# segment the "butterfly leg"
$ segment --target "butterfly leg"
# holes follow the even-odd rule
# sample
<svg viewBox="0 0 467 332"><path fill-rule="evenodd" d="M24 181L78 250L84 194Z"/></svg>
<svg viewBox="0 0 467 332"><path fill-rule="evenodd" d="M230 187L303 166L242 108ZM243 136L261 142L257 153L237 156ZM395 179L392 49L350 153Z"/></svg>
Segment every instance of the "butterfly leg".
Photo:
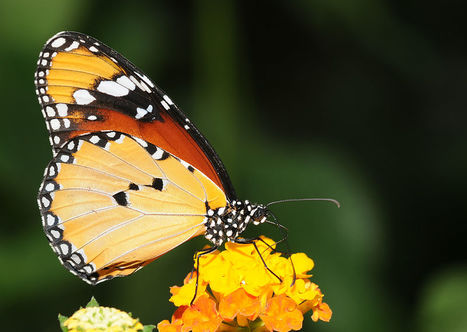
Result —
<svg viewBox="0 0 467 332"><path fill-rule="evenodd" d="M194 296L190 303L191 306L193 304L195 299L196 299L198 289L199 279L199 273L200 275L199 266L199 261L200 257L208 254L218 249L218 246L212 246L212 247L200 250L195 253L196 257L196 269L195 269L197 272L196 278L195 291ZM192 271L192 275L193 273L195 271Z"/></svg>
<svg viewBox="0 0 467 332"><path fill-rule="evenodd" d="M296 273L294 264L292 258L290 254L291 251L287 240L288 236L288 233L285 233L285 236L280 240L274 243L277 244L278 244L282 242L285 242L287 251L286 254L287 257L291 264L293 272L293 278L292 282L290 286L291 287L295 284L296 278ZM268 245L270 247L264 240L260 239L264 243Z"/></svg>
<svg viewBox="0 0 467 332"><path fill-rule="evenodd" d="M285 233L284 237L278 241L275 242L276 245L280 243L285 242L287 251L286 252L287 259L290 261L292 267L293 273L293 278L292 282L290 286L291 287L295 284L296 278L296 273L294 264L292 258L290 254L291 251L287 240L288 236L288 233ZM273 248L261 238L257 238L265 244L272 250L275 251L275 249Z"/></svg>
<svg viewBox="0 0 467 332"><path fill-rule="evenodd" d="M278 244L282 242L286 242L285 243L287 250L286 254L291 263L293 271L293 280L290 286L292 287L295 283L296 279L296 272L294 264L290 254L291 251L287 240L288 236L288 229L284 226L279 223L275 215L270 211L268 211L269 216L271 216L274 221L270 223L275 225L281 230L283 231L283 238L275 243Z"/></svg>
<svg viewBox="0 0 467 332"><path fill-rule="evenodd" d="M265 241L258 237L259 238L248 239L238 238L233 242L240 244L253 244L253 245L261 260L266 269L273 275L281 282L283 280L268 267L257 246L255 241L262 241L262 242L267 244L272 250L273 248L268 245Z"/></svg>

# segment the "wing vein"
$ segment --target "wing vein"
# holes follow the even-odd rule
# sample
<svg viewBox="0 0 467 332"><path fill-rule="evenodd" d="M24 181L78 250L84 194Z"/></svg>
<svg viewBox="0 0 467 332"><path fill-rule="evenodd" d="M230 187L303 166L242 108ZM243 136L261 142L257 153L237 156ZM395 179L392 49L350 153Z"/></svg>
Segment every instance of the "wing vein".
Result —
<svg viewBox="0 0 467 332"><path fill-rule="evenodd" d="M180 235L198 227L202 226L204 224L204 220L203 222L193 226L189 228L172 235L157 239L141 245L137 247L127 251L116 257L111 260L103 265L102 268L104 268L110 265L115 261L126 255L131 253L135 251L150 245L161 241L170 239ZM189 239L192 235L196 233L197 232L193 232L185 239ZM166 250L166 251L161 253L161 255L168 251L169 251L173 248L171 248ZM182 243L186 241L186 240L179 242Z"/></svg>

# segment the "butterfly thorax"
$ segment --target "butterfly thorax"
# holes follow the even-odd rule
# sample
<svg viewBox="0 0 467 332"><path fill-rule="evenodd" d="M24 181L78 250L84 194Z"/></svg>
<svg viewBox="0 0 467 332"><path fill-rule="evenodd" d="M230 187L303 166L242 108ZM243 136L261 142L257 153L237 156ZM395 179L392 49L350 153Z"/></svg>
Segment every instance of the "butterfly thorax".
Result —
<svg viewBox="0 0 467 332"><path fill-rule="evenodd" d="M264 205L251 203L247 200L243 201L234 200L227 205L227 206L216 209L208 209L207 214L207 218L205 223L206 229L205 238L217 246L221 246L224 242L233 241L247 228L248 224L253 223L254 225L258 225L266 221L267 210Z"/></svg>

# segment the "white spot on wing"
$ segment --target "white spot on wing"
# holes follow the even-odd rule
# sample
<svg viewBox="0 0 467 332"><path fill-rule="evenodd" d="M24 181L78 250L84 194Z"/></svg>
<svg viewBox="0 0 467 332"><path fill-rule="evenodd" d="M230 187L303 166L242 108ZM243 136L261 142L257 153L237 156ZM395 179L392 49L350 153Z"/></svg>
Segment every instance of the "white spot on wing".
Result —
<svg viewBox="0 0 467 332"><path fill-rule="evenodd" d="M46 208L49 206L50 202L46 197L42 197L42 205Z"/></svg>
<svg viewBox="0 0 467 332"><path fill-rule="evenodd" d="M143 87L143 90L149 93L150 93L152 92L150 88L147 86L145 82L142 81L140 82L142 87Z"/></svg>
<svg viewBox="0 0 467 332"><path fill-rule="evenodd" d="M50 191L49 192L54 190L55 186L54 187L53 183L48 183L45 188L46 191Z"/></svg>
<svg viewBox="0 0 467 332"><path fill-rule="evenodd" d="M55 222L55 218L50 214L47 214L46 221L46 222L48 226L52 226Z"/></svg>
<svg viewBox="0 0 467 332"><path fill-rule="evenodd" d="M164 95L163 98L169 105L173 105L173 103L171 99L166 95Z"/></svg>
<svg viewBox="0 0 467 332"><path fill-rule="evenodd" d="M129 78L139 89L145 91L144 87L141 84L135 77L131 75Z"/></svg>
<svg viewBox="0 0 467 332"><path fill-rule="evenodd" d="M122 76L116 79L117 83L118 83L123 86L129 89L130 90L135 90L136 86L127 76Z"/></svg>
<svg viewBox="0 0 467 332"><path fill-rule="evenodd" d="M73 50L79 47L79 42L75 41L73 41L71 45L64 50L68 52Z"/></svg>
<svg viewBox="0 0 467 332"><path fill-rule="evenodd" d="M58 130L60 127L60 121L57 119L53 119L50 121L50 125L52 129L53 130Z"/></svg>
<svg viewBox="0 0 467 332"><path fill-rule="evenodd" d="M89 103L93 102L96 98L92 96L89 92L89 91L83 89L79 89L81 90L78 90L73 93L73 96L77 104L84 105L91 104Z"/></svg>
<svg viewBox="0 0 467 332"><path fill-rule="evenodd" d="M138 142L141 146L146 147L148 146L147 142L143 140L142 139L137 137L133 137L134 140Z"/></svg>
<svg viewBox="0 0 467 332"><path fill-rule="evenodd" d="M51 45L53 48L57 48L61 46L66 42L65 38L61 37L60 37L56 39L51 43Z"/></svg>
<svg viewBox="0 0 467 332"><path fill-rule="evenodd" d="M188 168L190 165L191 167L191 165L183 160L180 160L180 163L186 168Z"/></svg>
<svg viewBox="0 0 467 332"><path fill-rule="evenodd" d="M161 159L163 155L164 151L163 150L158 148L155 153L152 154L152 157L157 160Z"/></svg>
<svg viewBox="0 0 467 332"><path fill-rule="evenodd" d="M75 253L76 254L71 255L70 259L77 265L82 263L80 256Z"/></svg>
<svg viewBox="0 0 467 332"><path fill-rule="evenodd" d="M63 256L64 255L68 255L69 251L69 246L67 244L63 243L61 244L60 245L60 250Z"/></svg>
<svg viewBox="0 0 467 332"><path fill-rule="evenodd" d="M48 106L47 106L45 110L46 110L46 112L47 116L52 117L56 116L55 115L55 111L52 107Z"/></svg>
<svg viewBox="0 0 467 332"><path fill-rule="evenodd" d="M136 111L137 111L137 114L135 116L136 119L139 119L143 117L148 113L151 113L153 109L153 107L151 104L145 109L138 107Z"/></svg>
<svg viewBox="0 0 467 332"><path fill-rule="evenodd" d="M112 96L119 97L127 95L129 93L129 89L113 81L103 81L98 85L97 90L101 92Z"/></svg>
<svg viewBox="0 0 467 332"><path fill-rule="evenodd" d="M59 239L60 237L60 232L56 230L54 230L54 229L50 231L50 233L54 239Z"/></svg>
<svg viewBox="0 0 467 332"><path fill-rule="evenodd" d="M49 170L49 172L48 173L50 177L52 177L56 175L55 170L55 168L54 167L50 167Z"/></svg>
<svg viewBox="0 0 467 332"><path fill-rule="evenodd" d="M162 100L161 103L163 107L167 110L171 109L170 108L166 101L164 100Z"/></svg>
<svg viewBox="0 0 467 332"><path fill-rule="evenodd" d="M60 103L62 104L58 104L57 103L56 108L58 112L58 114L60 117L64 117L68 115L67 114L68 108L66 104L64 104Z"/></svg>
<svg viewBox="0 0 467 332"><path fill-rule="evenodd" d="M82 269L85 273L90 274L94 271L93 270L91 266L87 265L85 265Z"/></svg>
<svg viewBox="0 0 467 332"><path fill-rule="evenodd" d="M98 136L94 135L88 140L92 143L95 144L97 144L100 140L100 138Z"/></svg>
<svg viewBox="0 0 467 332"><path fill-rule="evenodd" d="M135 116L136 119L139 119L143 117L148 113L147 110L138 107L137 110L136 108L137 114Z"/></svg>

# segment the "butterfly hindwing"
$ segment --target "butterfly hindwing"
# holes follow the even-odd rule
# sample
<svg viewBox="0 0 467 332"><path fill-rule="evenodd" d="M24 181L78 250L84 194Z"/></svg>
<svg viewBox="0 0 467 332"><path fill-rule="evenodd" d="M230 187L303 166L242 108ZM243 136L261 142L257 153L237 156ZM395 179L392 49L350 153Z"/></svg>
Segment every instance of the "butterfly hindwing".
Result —
<svg viewBox="0 0 467 332"><path fill-rule="evenodd" d="M88 282L93 284L117 276L128 275L168 251L193 237L204 233L207 209L226 206L226 196L218 186L196 168L159 147L136 137L116 131L102 131L79 136L71 139L58 151L46 169L38 200L41 211L44 229L52 247L65 267Z"/></svg>
<svg viewBox="0 0 467 332"><path fill-rule="evenodd" d="M224 166L212 147L199 131L163 91L135 66L120 54L92 37L76 32L62 32L49 39L41 51L35 76L36 90L50 136L50 142L55 154L71 139L89 132L108 131L117 131L141 138L161 148L194 166L224 190L228 198L235 198L234 190Z"/></svg>

